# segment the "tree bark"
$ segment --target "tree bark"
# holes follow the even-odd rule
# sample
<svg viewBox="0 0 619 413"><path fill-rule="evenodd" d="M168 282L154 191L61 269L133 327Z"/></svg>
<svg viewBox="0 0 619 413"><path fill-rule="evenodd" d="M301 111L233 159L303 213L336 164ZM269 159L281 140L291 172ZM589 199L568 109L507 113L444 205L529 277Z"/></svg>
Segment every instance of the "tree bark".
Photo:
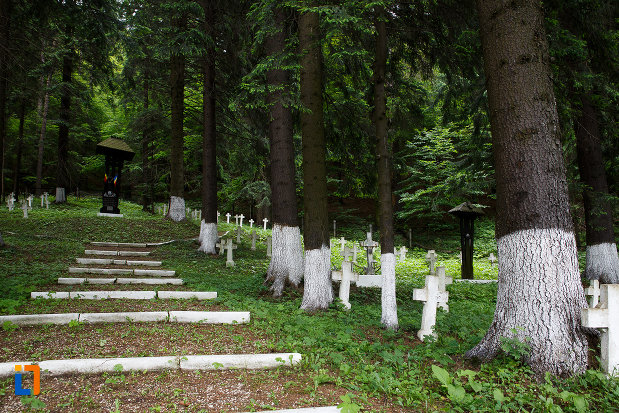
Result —
<svg viewBox="0 0 619 413"><path fill-rule="evenodd" d="M498 354L503 337L527 343L530 349L524 360L541 378L546 371L560 377L584 372L587 366L587 342L581 325L580 314L586 304L578 270L576 247L569 211L566 173L561 150L559 124L549 65L548 48L543 24L544 18L539 2L532 0L501 1L477 0L480 24L496 172L497 196L496 234L498 247L499 279L496 310L492 324L482 342L467 353L468 357L489 360Z"/></svg>
<svg viewBox="0 0 619 413"><path fill-rule="evenodd" d="M272 256L265 280L272 283L271 289L274 297L280 297L287 283L298 286L303 278L303 251L301 243L297 214L293 135L293 124L291 108L284 104L285 91L289 85L289 76L287 71L278 67L268 71L266 75L269 91L267 99L270 109L269 137L270 141L270 179L273 227L272 235ZM285 52L286 44L286 18L285 11L279 7L274 10L275 23L277 32L266 38L267 52L275 61L279 61L278 57Z"/></svg>
<svg viewBox="0 0 619 413"><path fill-rule="evenodd" d="M49 87L51 83L52 73L50 72L47 77L44 87L42 102L41 119L41 127L38 144L37 167L36 174L35 195L40 196L42 192L42 174L44 150L44 145L46 134L46 130L49 102Z"/></svg>
<svg viewBox="0 0 619 413"><path fill-rule="evenodd" d="M608 187L605 174L597 112L588 93L580 95L581 111L574 123L577 146L577 154L579 171L581 180L584 185L583 193L586 231L586 264L585 275L590 279L598 279L601 283L608 284L619 283L619 258L615 242L612 211L608 198Z"/></svg>
<svg viewBox="0 0 619 413"><path fill-rule="evenodd" d="M205 55L203 59L203 77L204 81L203 92L203 143L202 166L202 218L200 238L201 242L199 250L207 254L216 254L217 232L217 181L216 158L216 85L215 81L216 71L215 29L215 13L213 1L202 0L200 4L204 11L205 17L203 29L206 39Z"/></svg>
<svg viewBox="0 0 619 413"><path fill-rule="evenodd" d="M69 51L63 58L61 98L59 117L58 146L57 156L58 160L57 167L57 196L55 200L56 203L62 203L66 202L66 190L69 185L68 156L69 134L71 96L72 92L71 89L73 65L73 52ZM72 29L68 27L67 33L72 33Z"/></svg>
<svg viewBox="0 0 619 413"><path fill-rule="evenodd" d="M377 34L374 73L374 105L373 118L376 136L376 149L378 178L379 228L380 234L381 256L382 290L381 296L382 310L381 323L387 329L398 330L397 304L396 299L393 213L391 183L391 150L388 135L388 122L386 111L385 79L388 49L387 44L386 14L383 7L379 7L376 13L375 26Z"/></svg>
<svg viewBox="0 0 619 413"><path fill-rule="evenodd" d="M305 260L304 271L304 293L301 308L308 311L326 309L333 300L333 294L330 270L330 254L327 200L326 167L326 146L324 132L322 94L322 55L320 45L320 34L319 17L317 12L307 11L299 17L299 45L301 52L301 61L300 84L301 102L304 108L301 114L305 218L304 229Z"/></svg>
<svg viewBox="0 0 619 413"><path fill-rule="evenodd" d="M20 176L22 156L23 146L24 127L25 109L25 102L22 100L19 111L19 121L18 134L17 149L16 158L13 171L13 191L15 194L16 200L20 191Z"/></svg>
<svg viewBox="0 0 619 413"><path fill-rule="evenodd" d="M6 139L6 111L8 91L8 77L9 73L8 66L8 58L10 42L10 19L12 4L12 0L4 0L0 2L0 43L2 46L0 49L0 202L4 202L4 196L5 192L4 183L5 179L4 175L5 163Z"/></svg>
<svg viewBox="0 0 619 413"><path fill-rule="evenodd" d="M170 174L171 178L170 189L170 207L168 217L175 221L185 220L184 195L184 133L183 129L184 95L185 57L180 50L182 45L176 44L170 56L171 119L171 146L170 161L171 169ZM178 18L173 18L172 25L177 33L183 31L186 25L186 15ZM182 212L180 207L182 203Z"/></svg>

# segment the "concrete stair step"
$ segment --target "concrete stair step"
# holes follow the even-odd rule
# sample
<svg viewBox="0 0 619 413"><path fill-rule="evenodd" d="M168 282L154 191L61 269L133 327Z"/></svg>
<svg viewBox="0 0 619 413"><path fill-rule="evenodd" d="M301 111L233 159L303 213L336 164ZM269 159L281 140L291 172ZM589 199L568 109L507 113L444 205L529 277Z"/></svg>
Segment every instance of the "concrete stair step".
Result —
<svg viewBox="0 0 619 413"><path fill-rule="evenodd" d="M95 300L108 299L124 299L147 300L156 298L163 299L194 299L204 300L217 298L217 292L178 291L66 291L62 292L31 292L31 299L39 298L44 299L91 299Z"/></svg>
<svg viewBox="0 0 619 413"><path fill-rule="evenodd" d="M64 285L93 284L137 284L160 285L183 285L184 283L182 279L178 278L76 278L67 277L63 278L59 278L57 283Z"/></svg>
<svg viewBox="0 0 619 413"><path fill-rule="evenodd" d="M68 272L71 274L88 274L111 275L126 275L147 276L168 277L172 277L176 275L176 271L172 270L142 269L113 268L69 267Z"/></svg>
<svg viewBox="0 0 619 413"><path fill-rule="evenodd" d="M108 256L134 257L144 257L149 255L152 253L149 251L133 251L111 250L105 250L87 249L85 251L85 255Z"/></svg>
<svg viewBox="0 0 619 413"><path fill-rule="evenodd" d="M156 266L158 267L162 265L162 261L144 260L129 260L125 259L89 258L76 258L76 262L79 264L88 265L118 265L141 266Z"/></svg>

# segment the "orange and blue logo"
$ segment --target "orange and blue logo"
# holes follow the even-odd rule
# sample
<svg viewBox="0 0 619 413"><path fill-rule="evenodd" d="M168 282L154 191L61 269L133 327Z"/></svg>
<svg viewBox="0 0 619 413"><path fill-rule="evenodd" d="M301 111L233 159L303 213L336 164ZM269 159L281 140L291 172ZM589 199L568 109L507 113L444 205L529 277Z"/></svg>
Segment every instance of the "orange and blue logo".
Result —
<svg viewBox="0 0 619 413"><path fill-rule="evenodd" d="M32 371L34 374L34 378L33 389L22 389L22 365L15 365L15 395L25 396L38 395L40 392L40 367L37 365L23 365L23 371Z"/></svg>

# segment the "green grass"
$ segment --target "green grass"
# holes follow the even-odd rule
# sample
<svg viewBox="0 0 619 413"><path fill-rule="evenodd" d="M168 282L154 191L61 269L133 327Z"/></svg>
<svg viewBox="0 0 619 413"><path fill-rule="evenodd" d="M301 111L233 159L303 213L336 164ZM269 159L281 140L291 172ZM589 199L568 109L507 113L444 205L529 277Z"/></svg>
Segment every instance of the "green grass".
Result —
<svg viewBox="0 0 619 413"><path fill-rule="evenodd" d="M268 264L264 243L260 243L257 251L251 251L248 230L234 256L235 268L225 268L225 257L210 257L198 252L194 240L199 231L197 222L174 223L142 212L138 205L122 201L120 208L126 219L97 218L98 199L71 200L66 206L51 205L49 210L35 208L28 219L23 219L20 209L9 213L6 208L0 208L0 230L8 247L0 249L0 314L13 313L16 307L27 305L29 292L53 283L82 252L87 241L163 241L173 239L180 241L157 248L157 256L164 260L166 268L174 268L191 288L218 291L218 303L237 311L251 311L252 321L246 328L266 338L265 351L296 351L303 354L303 369L312 374L315 388L329 382L355 395L350 404L362 405L370 397L385 398L412 411L615 411L619 403L618 379L609 379L595 369L568 381L548 377L543 383L536 382L530 369L507 356L481 366L472 364L461 356L482 338L492 319L496 298L496 285L455 284L450 286L449 313L439 311L437 327L438 340L421 343L415 337L420 325L422 304L411 299L413 289L422 286L427 269L424 249L409 251L407 260L396 265L400 331L392 332L380 329L380 290L351 288L352 310L346 311L336 302L326 311L311 315L299 310L302 294L288 291L281 300L272 300L263 281ZM488 253L496 251L493 224L486 220L478 223L476 234L475 278L496 279L496 269L487 260ZM419 243L435 248L439 254L438 265L444 265L449 276L459 277L458 233L433 238L427 237ZM332 265L340 266L339 242L333 240ZM269 232L258 229L259 236L264 240ZM221 224L219 230L233 229L233 225ZM350 234L363 233L360 228L350 230ZM366 260L361 254L359 265Z"/></svg>

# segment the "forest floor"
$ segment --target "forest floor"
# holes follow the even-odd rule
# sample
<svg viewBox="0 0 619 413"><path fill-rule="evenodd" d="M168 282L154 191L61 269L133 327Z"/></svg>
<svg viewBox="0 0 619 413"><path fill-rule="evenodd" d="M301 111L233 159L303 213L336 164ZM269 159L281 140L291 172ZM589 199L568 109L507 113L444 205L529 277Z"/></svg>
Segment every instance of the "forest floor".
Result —
<svg viewBox="0 0 619 413"><path fill-rule="evenodd" d="M422 303L411 300L413 289L422 287L428 268L424 258L427 251L415 248L396 266L399 326L397 333L380 328L380 290L351 287L350 300L353 309L346 311L337 301L326 311L310 315L300 310L301 291L289 291L280 299L273 299L263 282L268 263L264 241L269 231L257 230L262 240L252 252L247 232L233 256L237 266L226 269L224 256L207 256L197 251L198 222L175 223L143 212L138 205L121 201L122 220L96 217L99 199L69 199L68 204L43 209L35 207L24 220L21 210L0 209L0 231L7 245L0 249L0 315L13 314L181 310L220 311L251 311L250 324L214 325L159 323L77 324L17 327L5 322L0 330L0 362L31 360L206 354L230 354L299 352L304 357L300 365L263 371L241 370L139 372L121 371L93 375L73 374L56 377L42 376L40 396L15 396L13 377L0 380L0 412L40 408L46 411L78 412L83 411L202 411L209 412L252 411L342 404L349 411L397 412L412 411L614 411L619 404L619 381L594 370L568 381L549 377L542 383L536 382L530 369L517 361L518 355L507 343L507 355L481 366L463 358L464 352L479 342L491 322L496 299L496 284L475 285L455 283L448 287L450 312L439 311L437 326L438 339L421 342L415 335L420 326ZM150 242L173 240L179 241L152 249L150 259L163 261L162 269L175 269L185 286L117 286L113 289L218 291L216 300L29 300L30 291L106 290L112 286L59 286L56 278L69 276L68 269L93 241ZM493 226L489 221L481 221L476 232L475 278L496 279L497 268L488 262L488 253L496 253ZM434 236L416 240L421 244L435 247L448 276L459 277L459 258L457 253L458 235ZM343 235L360 242L365 228L345 228ZM333 240L332 265L340 267L339 240ZM220 229L232 229L232 225L221 224ZM597 348L592 348L594 364ZM31 385L27 378L22 387Z"/></svg>

